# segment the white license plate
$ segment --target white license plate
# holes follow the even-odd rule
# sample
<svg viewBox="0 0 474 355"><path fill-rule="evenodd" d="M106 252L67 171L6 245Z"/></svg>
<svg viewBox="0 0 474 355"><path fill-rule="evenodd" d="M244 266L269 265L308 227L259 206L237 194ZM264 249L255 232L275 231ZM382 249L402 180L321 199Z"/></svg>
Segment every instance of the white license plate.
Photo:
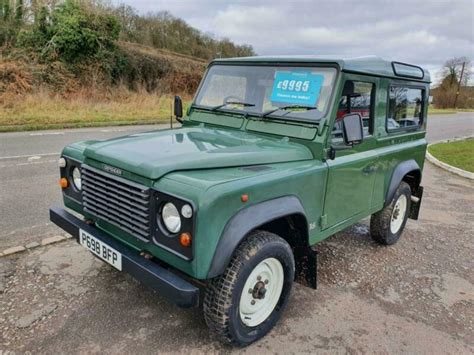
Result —
<svg viewBox="0 0 474 355"><path fill-rule="evenodd" d="M80 244L97 256L108 263L113 266L117 269L121 271L122 269L122 255L118 251L99 240L90 234L83 230L79 230L79 236Z"/></svg>

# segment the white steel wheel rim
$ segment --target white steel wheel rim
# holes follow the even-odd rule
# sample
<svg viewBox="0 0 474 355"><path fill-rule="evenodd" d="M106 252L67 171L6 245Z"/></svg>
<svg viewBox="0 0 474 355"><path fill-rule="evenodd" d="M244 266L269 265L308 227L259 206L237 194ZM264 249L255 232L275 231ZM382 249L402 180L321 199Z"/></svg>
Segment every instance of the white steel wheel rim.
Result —
<svg viewBox="0 0 474 355"><path fill-rule="evenodd" d="M395 204L394 209L393 209L391 218L390 229L392 233L393 234L397 233L400 229L403 223L405 216L407 208L407 197L404 195L400 195Z"/></svg>
<svg viewBox="0 0 474 355"><path fill-rule="evenodd" d="M239 312L241 320L244 324L250 327L255 327L262 323L268 318L275 308L280 298L282 292L284 280L284 272L283 267L279 260L272 258L267 258L258 264L253 270L247 279L241 294L239 306ZM262 283L265 290L262 289ZM265 295L261 298L263 292Z"/></svg>

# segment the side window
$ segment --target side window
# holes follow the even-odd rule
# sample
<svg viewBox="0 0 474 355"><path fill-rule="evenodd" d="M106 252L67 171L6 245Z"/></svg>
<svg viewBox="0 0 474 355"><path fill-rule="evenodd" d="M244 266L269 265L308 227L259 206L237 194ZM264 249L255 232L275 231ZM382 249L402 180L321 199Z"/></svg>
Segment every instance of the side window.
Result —
<svg viewBox="0 0 474 355"><path fill-rule="evenodd" d="M414 88L399 86L391 86L389 90L389 104L387 120L387 130L389 131L406 128L417 128L421 126L423 122L423 111L422 107L423 97L423 90L418 88Z"/></svg>
<svg viewBox="0 0 474 355"><path fill-rule="evenodd" d="M346 81L344 85L343 91L339 101L338 111L332 134L332 142L342 142L342 120L343 116L349 113L360 113L362 117L364 128L364 137L373 133L373 109L375 85L371 83L358 81Z"/></svg>

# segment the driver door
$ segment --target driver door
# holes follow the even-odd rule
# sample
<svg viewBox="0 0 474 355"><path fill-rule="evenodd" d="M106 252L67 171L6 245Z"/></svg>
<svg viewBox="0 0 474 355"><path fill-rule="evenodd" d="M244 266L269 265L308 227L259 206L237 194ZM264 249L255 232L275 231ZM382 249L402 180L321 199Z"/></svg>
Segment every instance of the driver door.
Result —
<svg viewBox="0 0 474 355"><path fill-rule="evenodd" d="M327 161L329 170L324 209L322 229L334 227L358 216L362 218L370 211L377 166L377 154L375 150L375 138L373 137L375 92L375 79L352 75L347 77L340 99L338 112L332 132L331 143L332 147L345 147L340 129L342 116L348 113L361 113L364 125L364 138L363 142L351 148L336 151L336 159Z"/></svg>

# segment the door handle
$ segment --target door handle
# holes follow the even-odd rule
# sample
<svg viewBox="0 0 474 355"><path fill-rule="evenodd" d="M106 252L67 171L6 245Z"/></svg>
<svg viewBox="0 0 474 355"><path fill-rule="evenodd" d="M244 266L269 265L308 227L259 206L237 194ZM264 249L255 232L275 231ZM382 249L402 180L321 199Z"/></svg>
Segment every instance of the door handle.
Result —
<svg viewBox="0 0 474 355"><path fill-rule="evenodd" d="M369 174L375 173L377 171L377 167L374 165L369 165L365 166L362 170L363 173L368 175Z"/></svg>

